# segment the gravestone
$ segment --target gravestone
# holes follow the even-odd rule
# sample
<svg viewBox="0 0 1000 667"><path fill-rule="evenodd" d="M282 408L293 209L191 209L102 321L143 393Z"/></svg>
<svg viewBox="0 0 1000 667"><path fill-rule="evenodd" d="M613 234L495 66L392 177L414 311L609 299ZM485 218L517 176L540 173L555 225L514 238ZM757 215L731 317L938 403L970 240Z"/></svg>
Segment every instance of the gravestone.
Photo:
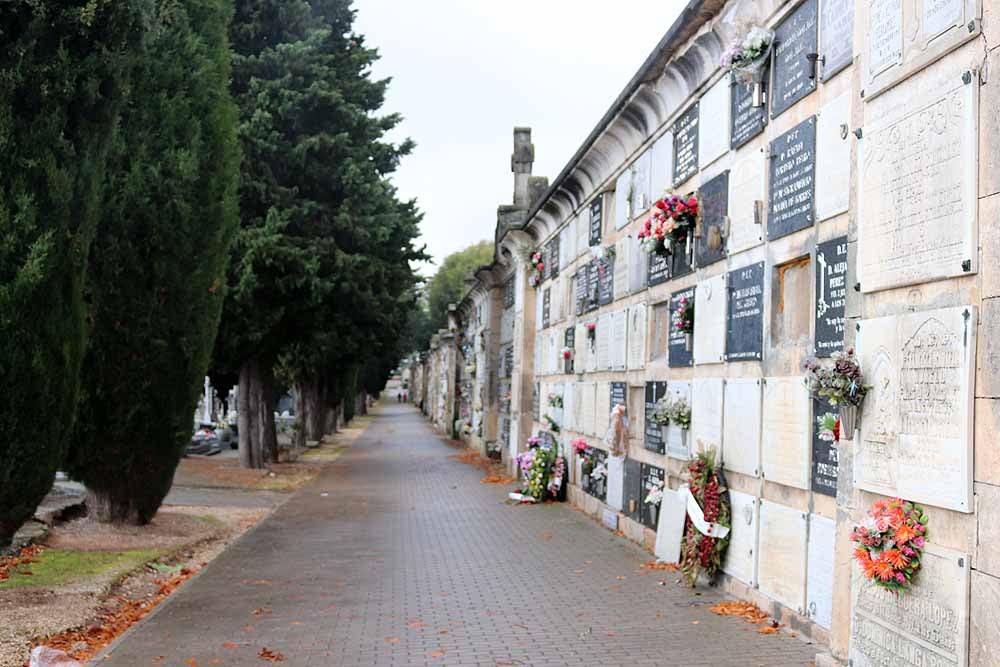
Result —
<svg viewBox="0 0 1000 667"><path fill-rule="evenodd" d="M753 86L731 80L731 107L730 111L731 125L730 131L731 135L730 142L732 150L738 149L755 137L762 133L767 123L767 107L766 102L757 107L752 106L753 98Z"/></svg>
<svg viewBox="0 0 1000 667"><path fill-rule="evenodd" d="M729 546L722 567L723 571L751 587L756 585L758 523L759 519L758 502L757 498L749 494L731 490L729 494L731 513L731 526Z"/></svg>
<svg viewBox="0 0 1000 667"><path fill-rule="evenodd" d="M567 374L572 374L574 371L574 359L572 351L575 350L575 327L568 327L564 333L564 351L567 350L571 352L569 357L563 357L564 373Z"/></svg>
<svg viewBox="0 0 1000 667"><path fill-rule="evenodd" d="M546 271L548 278L556 278L559 274L560 242L559 236L555 235L546 245L545 253L547 266Z"/></svg>
<svg viewBox="0 0 1000 667"><path fill-rule="evenodd" d="M594 259L590 262L587 270L588 280L588 291L587 312L595 310L600 306L600 286L601 278L599 268L599 260Z"/></svg>
<svg viewBox="0 0 1000 667"><path fill-rule="evenodd" d="M760 504L759 558L757 562L759 583L759 589L766 595L800 614L804 613L806 575L807 527L807 515L803 512L784 505L762 500Z"/></svg>
<svg viewBox="0 0 1000 667"><path fill-rule="evenodd" d="M825 413L831 413L837 416L837 408L833 407L825 399L813 398L812 440L812 461L811 488L813 492L833 497L837 496L837 489L839 456L836 442L824 440L819 437L820 430L817 419Z"/></svg>
<svg viewBox="0 0 1000 667"><path fill-rule="evenodd" d="M542 307L542 329L550 327L551 307L551 288L546 288L543 292Z"/></svg>
<svg viewBox="0 0 1000 667"><path fill-rule="evenodd" d="M589 491L591 495L602 501L605 501L607 490L607 478L592 478ZM607 467L607 461L608 455L606 451L596 448L588 448L588 452L595 462L595 468L600 465Z"/></svg>
<svg viewBox="0 0 1000 667"><path fill-rule="evenodd" d="M820 357L828 357L835 352L842 350L844 345L845 306L847 289L848 259L848 242L847 235L816 245L815 297L815 356Z"/></svg>
<svg viewBox="0 0 1000 667"><path fill-rule="evenodd" d="M814 115L777 138L770 143L770 174L768 204L768 238L772 240L812 226L814 221L816 120Z"/></svg>
<svg viewBox="0 0 1000 667"><path fill-rule="evenodd" d="M643 251L637 238L630 236L625 238L625 243L628 267L628 293L635 293L644 290L647 284L647 254Z"/></svg>
<svg viewBox="0 0 1000 667"><path fill-rule="evenodd" d="M575 287L576 315L580 316L587 311L589 303L588 295L589 279L589 264L584 264L577 272L575 278Z"/></svg>
<svg viewBox="0 0 1000 667"><path fill-rule="evenodd" d="M835 535L835 521L814 513L809 515L809 526L806 598L806 615L821 627L830 629L832 621L832 600L833 594Z"/></svg>
<svg viewBox="0 0 1000 667"><path fill-rule="evenodd" d="M764 379L762 421L762 470L764 478L770 481L806 490L810 487L811 415L809 394L803 376L769 377Z"/></svg>
<svg viewBox="0 0 1000 667"><path fill-rule="evenodd" d="M636 460L629 458L625 462L624 491L623 502L623 513L631 519L636 521L640 521L640 508L643 498L641 494L642 484L642 464Z"/></svg>
<svg viewBox="0 0 1000 667"><path fill-rule="evenodd" d="M581 417L582 433L589 435L596 435L596 383L592 382L588 382L579 384L581 388Z"/></svg>
<svg viewBox="0 0 1000 667"><path fill-rule="evenodd" d="M675 458L687 459L687 454L690 450L690 432L671 422L667 429L666 450L675 453ZM689 407L692 405L692 381L670 380L667 384L667 393L675 399L682 398L686 401Z"/></svg>
<svg viewBox="0 0 1000 667"><path fill-rule="evenodd" d="M775 30L774 64L770 99L772 119L776 117L816 89L817 81L814 65L806 56L818 52L817 26L818 22L818 0L806 0L781 22Z"/></svg>
<svg viewBox="0 0 1000 667"><path fill-rule="evenodd" d="M726 361L735 361L758 360L762 358L764 289L764 263L760 262L729 272L727 283L729 303L725 346L726 350L725 357Z"/></svg>
<svg viewBox="0 0 1000 667"><path fill-rule="evenodd" d="M627 225L635 214L632 207L631 195L632 167L630 166L619 174L615 181L614 200L614 213L613 226L615 230L621 229Z"/></svg>
<svg viewBox="0 0 1000 667"><path fill-rule="evenodd" d="M725 384L723 430L723 461L725 469L759 478L760 470L761 415L761 399L762 393L761 380L756 378L728 378Z"/></svg>
<svg viewBox="0 0 1000 667"><path fill-rule="evenodd" d="M612 318L609 312L599 316L597 323L595 347L596 365L596 370L601 371L608 370L610 366L610 347L612 332Z"/></svg>
<svg viewBox="0 0 1000 667"><path fill-rule="evenodd" d="M820 28L820 35L821 43L820 50L823 60L821 64L821 79L825 82L848 66L853 61L853 36L854 0L823 0L821 7Z"/></svg>
<svg viewBox="0 0 1000 667"><path fill-rule="evenodd" d="M713 448L718 452L722 452L723 438L724 379L720 378L693 378L691 394L691 440L689 444L690 452L673 452L668 448L668 455L684 459L695 453Z"/></svg>
<svg viewBox="0 0 1000 667"><path fill-rule="evenodd" d="M654 554L658 560L668 563L679 563L681 543L686 519L686 498L681 492L668 489L664 489L663 498L660 505Z"/></svg>
<svg viewBox="0 0 1000 667"><path fill-rule="evenodd" d="M596 382L595 405L595 430L597 437L603 440L606 436L610 425L610 412L611 408L610 399L610 390L608 382Z"/></svg>
<svg viewBox="0 0 1000 667"><path fill-rule="evenodd" d="M627 415L628 401L627 389L628 385L626 382L614 381L610 383L610 404L613 409L616 405L621 405L625 406Z"/></svg>
<svg viewBox="0 0 1000 667"><path fill-rule="evenodd" d="M611 345L609 363L610 370L626 370L627 358L628 310L621 310L611 314Z"/></svg>
<svg viewBox="0 0 1000 667"><path fill-rule="evenodd" d="M680 299L685 298L689 301L694 300L696 287L692 286L672 293L670 310L671 316L669 325L670 331L668 342L668 367L686 367L694 364L692 351L687 349L685 334L677 329L674 322L678 312Z"/></svg>
<svg viewBox="0 0 1000 667"><path fill-rule="evenodd" d="M734 164L730 173L730 228L725 242L730 256L761 244L763 240L763 222L765 193L766 161L763 151L751 151L744 155Z"/></svg>
<svg viewBox="0 0 1000 667"><path fill-rule="evenodd" d="M565 383L563 398L563 431L577 431L577 425L576 418L577 414L575 402L575 390L576 384L572 382Z"/></svg>
<svg viewBox="0 0 1000 667"><path fill-rule="evenodd" d="M601 513L601 521L605 528L614 531L618 529L618 513L610 509L604 508Z"/></svg>
<svg viewBox="0 0 1000 667"><path fill-rule="evenodd" d="M632 217L638 216L652 205L651 173L652 161L652 152L649 148L632 164L631 173Z"/></svg>
<svg viewBox="0 0 1000 667"><path fill-rule="evenodd" d="M509 380L504 379L499 382L498 391L498 409L501 414L510 414L511 396L511 384Z"/></svg>
<svg viewBox="0 0 1000 667"><path fill-rule="evenodd" d="M648 381L645 383L644 404L644 449L661 454L665 452L661 426L653 422L651 417L656 407L656 402L667 393L667 383L663 381Z"/></svg>
<svg viewBox="0 0 1000 667"><path fill-rule="evenodd" d="M699 154L698 146L699 130L699 105L697 101L674 122L671 131L673 138L673 186L678 186L696 174L699 168L698 160Z"/></svg>
<svg viewBox="0 0 1000 667"><path fill-rule="evenodd" d="M726 258L725 242L728 218L729 172L727 169L702 185L699 191L701 204L700 237L696 238L694 251L697 265L702 267Z"/></svg>
<svg viewBox="0 0 1000 667"><path fill-rule="evenodd" d="M973 395L975 375L978 310L972 307L961 306L860 321L858 334L861 366L865 371L866 381L872 388L864 400L860 438L855 443L854 475L856 487L962 512L972 512Z"/></svg>
<svg viewBox="0 0 1000 667"><path fill-rule="evenodd" d="M624 478L624 466L625 456L620 457L609 455L607 459L607 484L606 503L614 510L619 511L623 509Z"/></svg>
<svg viewBox="0 0 1000 667"><path fill-rule="evenodd" d="M665 282L670 279L670 271L671 265L669 259L656 254L648 254L647 279L647 285L651 287Z"/></svg>
<svg viewBox="0 0 1000 667"><path fill-rule="evenodd" d="M891 90L869 104L859 160L858 277L863 293L972 273L977 270L977 167L979 138L977 134L978 85L963 83L962 72L968 63L945 60L935 66L934 72L922 72L914 82L900 85L909 96ZM928 130L929 119L933 119L933 131Z"/></svg>
<svg viewBox="0 0 1000 667"><path fill-rule="evenodd" d="M671 186L672 182L673 152L673 136L668 132L660 137L654 144L652 148L651 165L651 195L654 202L663 197L665 190Z"/></svg>
<svg viewBox="0 0 1000 667"><path fill-rule="evenodd" d="M507 345L503 351L503 376L507 378L512 377L514 366L514 352L513 345Z"/></svg>
<svg viewBox="0 0 1000 667"><path fill-rule="evenodd" d="M816 167L815 216L817 221L823 221L848 211L850 200L850 176L853 163L851 156L851 134L848 130L851 126L851 111L852 91L846 90L839 95L823 104L818 115L816 129Z"/></svg>
<svg viewBox="0 0 1000 667"><path fill-rule="evenodd" d="M698 162L702 169L724 154L729 150L729 137L730 85L728 76L723 76L704 93L698 102L699 108L699 130L698 147L699 153Z"/></svg>
<svg viewBox="0 0 1000 667"><path fill-rule="evenodd" d="M726 327L726 312L728 297L725 274L719 274L698 283L696 289L696 301L694 317L694 361L695 365L722 363L724 358L726 338L722 333Z"/></svg>
<svg viewBox="0 0 1000 667"><path fill-rule="evenodd" d="M662 468L643 463L641 468L642 484L640 492L642 496L641 501L640 518L640 522L648 528L655 530L657 526L659 507L658 505L644 502L648 495L654 488L663 488L665 481L665 476L663 468Z"/></svg>
<svg viewBox="0 0 1000 667"><path fill-rule="evenodd" d="M589 246L596 246L601 244L602 236L603 214L602 205L602 195L598 195L591 203L589 209Z"/></svg>
<svg viewBox="0 0 1000 667"><path fill-rule="evenodd" d="M871 0L869 4L868 25L868 63L869 79L902 62L903 37L902 0Z"/></svg>
<svg viewBox="0 0 1000 667"><path fill-rule="evenodd" d="M646 348L646 323L647 313L646 304L640 303L631 306L627 311L628 321L627 344L627 366L629 370L641 369L645 366Z"/></svg>
<svg viewBox="0 0 1000 667"><path fill-rule="evenodd" d="M883 665L930 665L962 667L968 664L969 646L970 558L965 553L928 544L921 559L921 568L907 592L899 594L884 589L867 580L856 570L852 579L852 613L849 657L854 667L877 667Z"/></svg>
<svg viewBox="0 0 1000 667"><path fill-rule="evenodd" d="M596 272L598 279L598 304L602 306L612 303L614 299L614 266L616 259L612 256L605 257L607 258L595 260Z"/></svg>
<svg viewBox="0 0 1000 667"><path fill-rule="evenodd" d="M614 247L615 252L613 266L613 299L616 300L628 295L630 291L629 277L630 267L630 262L629 245L633 241L632 237L626 236L615 242Z"/></svg>

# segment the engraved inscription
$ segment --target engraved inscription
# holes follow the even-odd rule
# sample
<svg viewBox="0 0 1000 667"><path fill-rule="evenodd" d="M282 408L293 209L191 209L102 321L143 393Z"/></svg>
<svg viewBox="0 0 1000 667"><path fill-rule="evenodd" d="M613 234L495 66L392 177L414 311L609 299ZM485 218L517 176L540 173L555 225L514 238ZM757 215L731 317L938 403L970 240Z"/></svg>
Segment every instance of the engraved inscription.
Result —
<svg viewBox="0 0 1000 667"><path fill-rule="evenodd" d="M868 38L869 42L869 76L872 77L902 61L902 0L871 0L869 10Z"/></svg>

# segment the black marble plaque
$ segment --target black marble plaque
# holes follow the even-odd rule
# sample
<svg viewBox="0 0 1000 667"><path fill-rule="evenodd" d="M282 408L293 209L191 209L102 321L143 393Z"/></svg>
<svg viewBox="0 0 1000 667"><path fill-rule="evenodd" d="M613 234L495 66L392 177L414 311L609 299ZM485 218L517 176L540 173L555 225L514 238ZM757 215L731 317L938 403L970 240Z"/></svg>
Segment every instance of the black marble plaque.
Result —
<svg viewBox="0 0 1000 667"><path fill-rule="evenodd" d="M640 520L642 524L651 529L656 530L657 524L659 505L650 504L645 502L645 499L654 488L663 488L665 480L665 476L663 468L643 463L642 465L641 476L642 481L640 490L641 496L641 509Z"/></svg>
<svg viewBox="0 0 1000 667"><path fill-rule="evenodd" d="M606 305L612 303L614 298L613 291L614 264L615 260L615 256L609 256L604 259L595 260L596 271L598 278L598 301L599 305Z"/></svg>
<svg viewBox="0 0 1000 667"><path fill-rule="evenodd" d="M540 390L539 383L535 382L533 385L532 408L532 415L535 422L540 421Z"/></svg>
<svg viewBox="0 0 1000 667"><path fill-rule="evenodd" d="M648 254L647 273L647 285L652 286L666 282L670 279L670 271L671 265L670 260L654 253Z"/></svg>
<svg viewBox="0 0 1000 667"><path fill-rule="evenodd" d="M734 151L748 142L763 131L767 123L767 107L766 102L757 108L752 106L753 96L751 86L733 81L731 93L731 147Z"/></svg>
<svg viewBox="0 0 1000 667"><path fill-rule="evenodd" d="M602 238L603 212L602 207L602 196L598 195L590 204L589 246L595 246L600 245Z"/></svg>
<svg viewBox="0 0 1000 667"><path fill-rule="evenodd" d="M727 361L760 360L762 356L764 288L764 263L760 262L728 273L727 284L729 302L725 357Z"/></svg>
<svg viewBox="0 0 1000 667"><path fill-rule="evenodd" d="M606 498L607 478L594 479L591 475L585 474L583 480L582 488L588 493L602 501ZM603 464L606 469L607 456L607 452L601 449L588 447L585 451L585 455L594 462L594 467Z"/></svg>
<svg viewBox="0 0 1000 667"><path fill-rule="evenodd" d="M698 170L698 144L699 104L696 102L676 120L671 129L673 136L673 185L677 186L691 178Z"/></svg>
<svg viewBox="0 0 1000 667"><path fill-rule="evenodd" d="M673 292L671 296L670 309L671 316L669 324L670 330L668 340L668 367L687 367L693 365L693 353L686 349L685 334L677 330L674 324L676 314L679 308L679 302L682 297L692 301L695 297L695 287L692 286L683 290Z"/></svg>
<svg viewBox="0 0 1000 667"><path fill-rule="evenodd" d="M587 312L595 310L599 307L600 286L601 277L599 269L599 260L594 259L589 263L587 273L588 275Z"/></svg>
<svg viewBox="0 0 1000 667"><path fill-rule="evenodd" d="M848 264L847 252L848 248L848 237L844 236L817 245L816 253L815 292L816 299L815 310L815 354L819 357L829 357L832 353L842 350L844 346L845 307Z"/></svg>
<svg viewBox="0 0 1000 667"><path fill-rule="evenodd" d="M584 264L578 271L575 276L575 287L576 315L579 316L586 312L588 303L588 291L589 281L588 274L589 264Z"/></svg>
<svg viewBox="0 0 1000 667"><path fill-rule="evenodd" d="M821 78L824 82L830 79L849 65L853 58L853 34L854 0L823 0L821 7L821 27L820 34L821 44L820 53L822 58L821 69Z"/></svg>
<svg viewBox="0 0 1000 667"><path fill-rule="evenodd" d="M616 405L620 404L626 407L626 414L627 412L628 403L627 396L627 388L628 386L626 382L617 382L610 382L610 404L613 409Z"/></svg>
<svg viewBox="0 0 1000 667"><path fill-rule="evenodd" d="M811 226L814 222L815 190L816 117L812 116L777 138L770 145L768 239L772 240Z"/></svg>
<svg viewBox="0 0 1000 667"><path fill-rule="evenodd" d="M702 185L700 189L701 211L701 232L695 243L695 255L697 266L702 267L721 260L726 257L725 239L728 211L729 171L727 170L714 177Z"/></svg>
<svg viewBox="0 0 1000 667"><path fill-rule="evenodd" d="M662 430L660 425L654 423L651 418L656 406L656 402L667 393L667 383L663 381L649 381L645 383L644 404L644 448L661 454L665 452L665 444L662 437Z"/></svg>
<svg viewBox="0 0 1000 667"><path fill-rule="evenodd" d="M572 352L575 348L575 327L571 326L565 330L564 337L564 348L568 349ZM574 357L572 354L567 358L564 356L563 360L564 364L564 374L570 374L574 373Z"/></svg>
<svg viewBox="0 0 1000 667"><path fill-rule="evenodd" d="M543 290L542 313L542 328L548 328L550 325L551 297L551 288L547 288Z"/></svg>
<svg viewBox="0 0 1000 667"><path fill-rule="evenodd" d="M805 56L818 51L817 26L817 0L806 0L777 26L775 33L775 42L773 64L773 82L770 95L771 117L775 118L810 93L816 89L815 65Z"/></svg>
<svg viewBox="0 0 1000 667"><path fill-rule="evenodd" d="M837 443L823 440L818 437L820 430L817 418L829 411L837 415L837 410L824 400L815 398L813 402L814 417L813 421L812 436L813 449L812 454L812 464L811 487L814 492L835 497L837 490L838 468L838 456Z"/></svg>
<svg viewBox="0 0 1000 667"><path fill-rule="evenodd" d="M638 461L631 459L626 459L624 467L623 488L623 513L631 519L637 521L641 520L641 507L644 497L641 493L642 487L642 464Z"/></svg>
<svg viewBox="0 0 1000 667"><path fill-rule="evenodd" d="M549 278L554 278L559 275L560 253L560 238L557 233L546 245L546 272Z"/></svg>

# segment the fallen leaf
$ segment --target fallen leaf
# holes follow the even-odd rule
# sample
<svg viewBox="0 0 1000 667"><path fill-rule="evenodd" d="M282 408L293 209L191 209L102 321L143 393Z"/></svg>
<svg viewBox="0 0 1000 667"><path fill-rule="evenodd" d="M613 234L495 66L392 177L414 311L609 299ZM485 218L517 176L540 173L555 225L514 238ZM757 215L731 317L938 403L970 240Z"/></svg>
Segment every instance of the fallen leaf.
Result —
<svg viewBox="0 0 1000 667"><path fill-rule="evenodd" d="M158 664L162 662L165 660L165 656L161 655L155 657L152 661L153 664Z"/></svg>
<svg viewBox="0 0 1000 667"><path fill-rule="evenodd" d="M414 629L419 629L425 627L425 625L422 620L418 619L412 619L407 623L407 627Z"/></svg>
<svg viewBox="0 0 1000 667"><path fill-rule="evenodd" d="M616 580L623 581L621 580L626 580L626 576L622 575L620 575L616 577Z"/></svg>
<svg viewBox="0 0 1000 667"><path fill-rule="evenodd" d="M699 620L695 620L690 624L695 625L701 624Z"/></svg>
<svg viewBox="0 0 1000 667"><path fill-rule="evenodd" d="M671 572L680 570L678 564L662 562L657 560L651 560L641 565L641 569L671 571Z"/></svg>
<svg viewBox="0 0 1000 667"><path fill-rule="evenodd" d="M251 613L255 616L259 616L272 613L271 608L261 607L256 609Z"/></svg>
<svg viewBox="0 0 1000 667"><path fill-rule="evenodd" d="M445 635L449 634L449 630L445 629L438 631L439 636L440 635Z"/></svg>
<svg viewBox="0 0 1000 667"><path fill-rule="evenodd" d="M261 648L258 654L263 660L271 662L280 662L284 661L284 656L279 652L275 652L270 650L266 648Z"/></svg>
<svg viewBox="0 0 1000 667"><path fill-rule="evenodd" d="M551 539L554 535L550 532L544 532L539 535L539 538L546 541L551 540Z"/></svg>
<svg viewBox="0 0 1000 667"><path fill-rule="evenodd" d="M387 637L383 640L387 643L391 644L395 644L400 642L400 638L395 636L391 636L393 637Z"/></svg>
<svg viewBox="0 0 1000 667"><path fill-rule="evenodd" d="M194 658L188 658L185 662L185 664L189 667L197 667L198 663L196 659Z"/></svg>
<svg viewBox="0 0 1000 667"><path fill-rule="evenodd" d="M723 616L731 616L744 618L747 622L758 624L768 619L769 615L761 610L757 605L751 602L739 600L727 601L718 603L710 608L713 613Z"/></svg>
<svg viewBox="0 0 1000 667"><path fill-rule="evenodd" d="M774 627L770 626L764 626L759 629L757 633L767 635L777 633L778 629Z"/></svg>
<svg viewBox="0 0 1000 667"><path fill-rule="evenodd" d="M445 656L445 650L439 649L435 651L430 651L426 653L427 657L434 658L439 658Z"/></svg>
<svg viewBox="0 0 1000 667"><path fill-rule="evenodd" d="M231 641L227 641L223 643L222 647L229 650L233 650L237 648L238 648L238 644L235 642Z"/></svg>

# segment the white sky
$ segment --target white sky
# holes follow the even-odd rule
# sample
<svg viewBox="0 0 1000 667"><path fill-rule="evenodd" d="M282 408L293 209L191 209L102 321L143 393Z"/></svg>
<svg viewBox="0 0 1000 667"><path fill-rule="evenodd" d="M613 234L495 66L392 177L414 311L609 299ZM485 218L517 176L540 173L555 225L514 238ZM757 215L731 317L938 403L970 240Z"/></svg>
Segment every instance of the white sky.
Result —
<svg viewBox="0 0 1000 667"><path fill-rule="evenodd" d="M405 120L391 138L411 137L418 144L415 152L404 160L394 180L403 198L416 198L424 215L421 239L436 262L476 241L493 238L496 206L512 200L513 177L509 169L513 126L530 126L535 147L534 174L554 179L673 22L687 0L617 0L611 3L577 0L356 0L356 30L365 35L367 44L378 48L382 57L373 71L378 78L392 77L385 110L402 114ZM437 266L425 265L420 272L432 275Z"/></svg>

